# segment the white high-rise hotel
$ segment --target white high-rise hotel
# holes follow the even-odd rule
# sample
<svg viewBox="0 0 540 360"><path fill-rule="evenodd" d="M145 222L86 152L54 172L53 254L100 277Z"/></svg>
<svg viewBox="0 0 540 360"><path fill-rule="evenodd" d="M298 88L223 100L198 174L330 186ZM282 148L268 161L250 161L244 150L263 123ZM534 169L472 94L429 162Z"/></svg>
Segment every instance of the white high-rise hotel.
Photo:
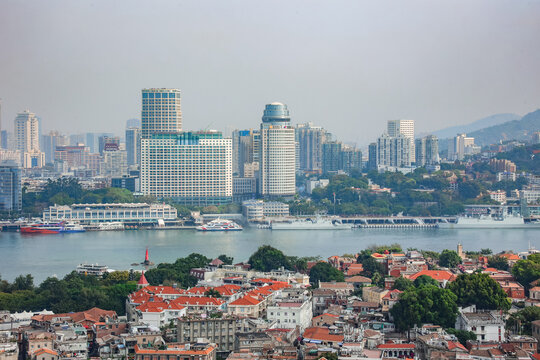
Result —
<svg viewBox="0 0 540 360"><path fill-rule="evenodd" d="M21 155L21 165L26 168L37 167L42 167L45 163L45 155L40 151L39 138L39 121L35 114L30 112L29 109L18 114L14 122L16 139L17 141L17 150L19 150Z"/></svg>
<svg viewBox="0 0 540 360"><path fill-rule="evenodd" d="M153 89L142 89L142 138L150 138L152 134L161 133L179 133L182 129L182 116L180 103L181 99L179 89L151 88Z"/></svg>
<svg viewBox="0 0 540 360"><path fill-rule="evenodd" d="M193 132L181 132L180 93L177 89L144 89L143 96L141 154L141 189L142 193L155 196L159 198L171 198L180 203L202 205L229 203L232 199L232 140L223 138L221 133L215 131Z"/></svg>
<svg viewBox="0 0 540 360"><path fill-rule="evenodd" d="M410 144L409 149L410 153L409 158L412 163L415 159L415 144L414 140L415 136L415 127L414 120L409 120L402 119L398 120L389 120L387 123L387 132L390 137L398 137L399 133L410 139Z"/></svg>
<svg viewBox="0 0 540 360"><path fill-rule="evenodd" d="M259 157L260 165L260 180L259 184L260 194L266 197L287 197L294 196L295 192L295 163L296 159L295 130L293 126L291 126L289 112L286 105L277 102L266 105L262 119L260 135L260 153Z"/></svg>

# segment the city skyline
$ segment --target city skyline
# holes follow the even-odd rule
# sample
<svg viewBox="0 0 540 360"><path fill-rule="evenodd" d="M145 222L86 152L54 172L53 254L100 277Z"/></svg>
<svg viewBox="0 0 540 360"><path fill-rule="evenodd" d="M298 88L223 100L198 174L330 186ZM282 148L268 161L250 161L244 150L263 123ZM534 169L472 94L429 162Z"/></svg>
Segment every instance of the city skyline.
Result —
<svg viewBox="0 0 540 360"><path fill-rule="evenodd" d="M539 89L535 86L540 76L537 66L540 51L535 44L540 22L536 21L540 8L539 3L491 2L426 4L421 2L400 3L315 3L305 7L303 3L252 4L243 2L227 5L214 2L180 4L165 2L155 5L136 3L129 7L105 2L75 3L56 1L45 4L8 2L0 4L0 31L3 47L0 65L3 128L11 128L16 113L28 108L42 118L46 130L58 129L68 133L111 130L117 134L122 134L126 118L140 117L139 91L149 87L175 87L183 92L185 129L215 128L226 133L235 128L254 128L258 122L260 105L277 101L287 103L298 123L312 122L327 129L345 141L366 145L377 137L388 119L408 118L417 120L417 133L428 132L448 126L467 123L496 113L511 112L522 115L538 108ZM20 27L15 19L27 18L27 26ZM280 17L273 15L279 7ZM201 22L212 25L201 28Z"/></svg>

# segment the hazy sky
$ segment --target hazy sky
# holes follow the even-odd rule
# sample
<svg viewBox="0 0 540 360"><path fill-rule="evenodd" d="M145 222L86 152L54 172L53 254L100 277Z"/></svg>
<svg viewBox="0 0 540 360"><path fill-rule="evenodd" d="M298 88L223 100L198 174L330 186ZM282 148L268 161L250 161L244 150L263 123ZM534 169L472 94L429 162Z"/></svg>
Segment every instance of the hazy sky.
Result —
<svg viewBox="0 0 540 360"><path fill-rule="evenodd" d="M386 120L396 118L416 119L418 132L467 123L492 114L504 112L524 114L540 107L540 1L379 1L313 1L224 1L132 1L54 1L0 0L0 92L3 127L11 129L16 112L29 109L41 117L44 130L57 129L65 133L96 131L123 132L127 118L140 118L140 89L147 87L173 87L181 89L184 129L258 128L265 103L280 101L288 104L293 122L313 122L326 128L341 139L365 145L384 131Z"/></svg>

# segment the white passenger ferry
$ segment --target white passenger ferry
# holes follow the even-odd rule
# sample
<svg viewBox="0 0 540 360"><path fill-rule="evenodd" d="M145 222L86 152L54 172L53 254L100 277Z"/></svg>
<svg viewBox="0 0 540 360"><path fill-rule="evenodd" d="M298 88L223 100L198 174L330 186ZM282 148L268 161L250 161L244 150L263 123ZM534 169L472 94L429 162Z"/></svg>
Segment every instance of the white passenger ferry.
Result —
<svg viewBox="0 0 540 360"><path fill-rule="evenodd" d="M241 226L234 222L229 220L221 219L218 219L211 221L208 223L197 227L196 229L199 231L239 231L243 230L242 226Z"/></svg>

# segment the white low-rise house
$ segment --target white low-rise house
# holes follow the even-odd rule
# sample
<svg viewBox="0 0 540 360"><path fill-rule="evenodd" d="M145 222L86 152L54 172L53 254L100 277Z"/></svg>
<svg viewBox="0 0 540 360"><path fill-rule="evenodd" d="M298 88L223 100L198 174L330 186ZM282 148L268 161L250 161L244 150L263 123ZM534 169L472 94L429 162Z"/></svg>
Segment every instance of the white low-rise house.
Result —
<svg viewBox="0 0 540 360"><path fill-rule="evenodd" d="M150 301L143 304L137 307L138 320L142 323L152 327L159 328L169 325L171 321L175 321L178 317L185 316L187 312L187 308L174 302L166 302L158 301L154 302Z"/></svg>
<svg viewBox="0 0 540 360"><path fill-rule="evenodd" d="M63 358L80 359L87 359L88 342L87 331L83 326L70 324L70 325L64 324L66 325L60 325L61 330L55 330L55 342L54 340L55 349L59 354L59 356Z"/></svg>
<svg viewBox="0 0 540 360"><path fill-rule="evenodd" d="M478 341L491 341L500 342L505 339L505 322L499 311L477 311L475 306L473 305L466 308L460 308L456 321L455 329L469 331L470 331L476 334Z"/></svg>
<svg viewBox="0 0 540 360"><path fill-rule="evenodd" d="M280 298L275 299L274 303L267 308L267 318L268 320L277 322L276 326L279 328L294 328L298 326L300 327L300 331L304 331L306 328L310 327L313 315L313 307L311 297L297 289L286 289Z"/></svg>

